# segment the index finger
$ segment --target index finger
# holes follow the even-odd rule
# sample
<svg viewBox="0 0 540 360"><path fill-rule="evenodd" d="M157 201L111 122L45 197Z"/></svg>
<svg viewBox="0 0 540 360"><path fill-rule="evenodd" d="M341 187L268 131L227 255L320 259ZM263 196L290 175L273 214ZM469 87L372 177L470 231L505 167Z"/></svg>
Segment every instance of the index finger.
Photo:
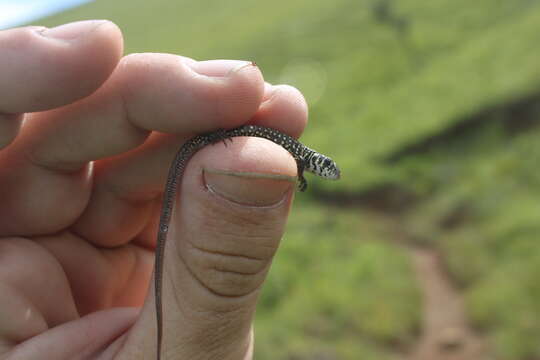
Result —
<svg viewBox="0 0 540 360"><path fill-rule="evenodd" d="M112 22L101 20L75 22L49 29L42 27L25 27L0 31L0 104L0 148L8 144L17 133L22 116L16 114L45 110L71 103L92 93L109 77L119 60L122 52L122 37L119 29Z"/></svg>

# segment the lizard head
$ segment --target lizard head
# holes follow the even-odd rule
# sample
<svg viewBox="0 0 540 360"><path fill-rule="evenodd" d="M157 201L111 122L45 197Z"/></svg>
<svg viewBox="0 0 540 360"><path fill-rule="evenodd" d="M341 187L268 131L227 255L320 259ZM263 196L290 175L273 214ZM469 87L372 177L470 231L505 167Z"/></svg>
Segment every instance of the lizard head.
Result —
<svg viewBox="0 0 540 360"><path fill-rule="evenodd" d="M338 180L340 177L340 170L336 163L330 158L320 153L314 152L307 161L305 165L305 170L323 178L333 180Z"/></svg>

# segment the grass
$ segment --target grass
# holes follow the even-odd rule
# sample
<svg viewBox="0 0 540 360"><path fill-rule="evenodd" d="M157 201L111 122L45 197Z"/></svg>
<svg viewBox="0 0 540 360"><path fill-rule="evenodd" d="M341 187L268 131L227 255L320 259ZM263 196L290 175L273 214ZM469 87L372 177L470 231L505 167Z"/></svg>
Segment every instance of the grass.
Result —
<svg viewBox="0 0 540 360"><path fill-rule="evenodd" d="M471 318L476 326L486 332L496 353L504 359L530 359L540 356L538 341L540 337L540 287L538 281L540 274L540 248L538 244L538 236L540 229L537 221L515 220L514 224L503 231L493 231L492 226L482 226L474 232L469 229L461 231L446 238L442 246L447 249L450 268L453 274L465 284L465 294ZM524 202L525 209L538 211L538 205L531 207ZM510 211L505 216L514 217Z"/></svg>
<svg viewBox="0 0 540 360"><path fill-rule="evenodd" d="M308 201L299 203L295 210L296 215L291 218L283 244L272 268L271 274L265 287L257 315L256 330L258 340L255 359L312 359L327 353L330 358L349 359L389 359L396 344L409 345L415 337L419 326L419 294L406 251L380 241L381 233L370 221L348 211L324 208Z"/></svg>
<svg viewBox="0 0 540 360"><path fill-rule="evenodd" d="M455 141L431 152L415 155L406 160L410 167L410 176L423 177L422 183L429 184L431 194L423 204L409 215L409 229L416 238L423 238L433 246L439 247L446 256L446 262L450 272L463 289L470 317L474 325L487 335L495 354L504 359L532 359L540 356L538 341L540 337L540 288L538 284L540 269L539 219L540 215L540 173L536 169L540 155L540 129L534 128L512 136L495 122L487 124ZM445 220L453 217L455 221L450 227ZM420 161L423 156L430 160L425 162Z"/></svg>

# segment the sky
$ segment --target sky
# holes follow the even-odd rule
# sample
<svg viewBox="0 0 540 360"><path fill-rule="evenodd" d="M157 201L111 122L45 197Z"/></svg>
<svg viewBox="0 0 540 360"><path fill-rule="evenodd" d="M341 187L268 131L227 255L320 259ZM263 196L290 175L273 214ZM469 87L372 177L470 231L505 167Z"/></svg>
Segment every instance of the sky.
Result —
<svg viewBox="0 0 540 360"><path fill-rule="evenodd" d="M82 4L93 0L0 0L0 29L3 29L17 26L28 23L40 18L41 18Z"/></svg>

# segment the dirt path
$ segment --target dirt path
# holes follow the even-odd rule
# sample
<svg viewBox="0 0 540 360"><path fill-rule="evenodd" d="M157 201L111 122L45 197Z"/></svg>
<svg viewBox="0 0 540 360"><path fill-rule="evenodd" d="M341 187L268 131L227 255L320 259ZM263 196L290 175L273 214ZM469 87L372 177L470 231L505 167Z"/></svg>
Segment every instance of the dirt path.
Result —
<svg viewBox="0 0 540 360"><path fill-rule="evenodd" d="M411 254L419 283L422 290L423 300L423 313L422 334L418 343L406 360L487 360L491 358L486 355L486 347L482 339L470 329L467 323L463 301L460 295L452 285L442 267L437 253L433 250L416 248L411 248Z"/></svg>

